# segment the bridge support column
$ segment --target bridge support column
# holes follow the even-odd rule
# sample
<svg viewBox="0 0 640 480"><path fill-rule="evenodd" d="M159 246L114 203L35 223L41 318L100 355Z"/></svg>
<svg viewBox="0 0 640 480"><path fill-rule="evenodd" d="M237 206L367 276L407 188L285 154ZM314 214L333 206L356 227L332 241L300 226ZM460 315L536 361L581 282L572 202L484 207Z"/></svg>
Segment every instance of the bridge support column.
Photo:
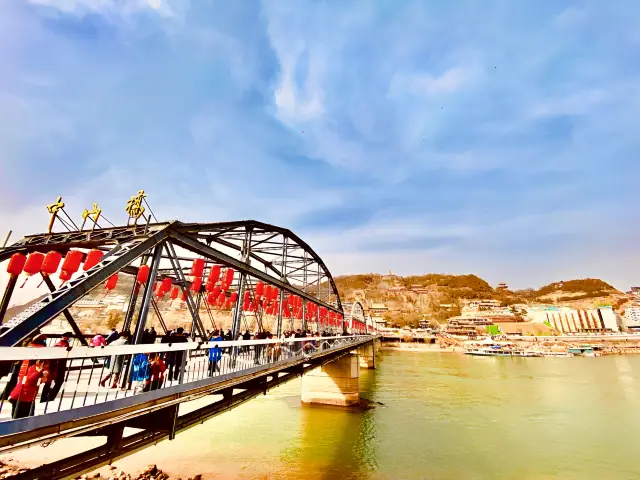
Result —
<svg viewBox="0 0 640 480"><path fill-rule="evenodd" d="M353 406L359 404L359 375L358 354L351 353L311 371L302 377L301 402L309 404L319 404L337 406Z"/></svg>
<svg viewBox="0 0 640 480"><path fill-rule="evenodd" d="M375 346L372 342L358 349L359 364L360 368L371 369L375 369L375 357L376 353L375 350Z"/></svg>

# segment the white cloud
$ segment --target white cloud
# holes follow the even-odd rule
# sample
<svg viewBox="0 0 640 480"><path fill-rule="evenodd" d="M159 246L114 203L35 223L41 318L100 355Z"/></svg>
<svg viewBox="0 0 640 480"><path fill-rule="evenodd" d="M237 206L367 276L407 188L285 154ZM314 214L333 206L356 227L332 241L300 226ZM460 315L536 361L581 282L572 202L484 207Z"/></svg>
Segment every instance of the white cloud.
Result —
<svg viewBox="0 0 640 480"><path fill-rule="evenodd" d="M33 4L54 8L66 14L84 15L88 13L112 14L119 15L129 15L146 11L155 11L163 15L171 15L172 12L168 3L166 0L27 0Z"/></svg>

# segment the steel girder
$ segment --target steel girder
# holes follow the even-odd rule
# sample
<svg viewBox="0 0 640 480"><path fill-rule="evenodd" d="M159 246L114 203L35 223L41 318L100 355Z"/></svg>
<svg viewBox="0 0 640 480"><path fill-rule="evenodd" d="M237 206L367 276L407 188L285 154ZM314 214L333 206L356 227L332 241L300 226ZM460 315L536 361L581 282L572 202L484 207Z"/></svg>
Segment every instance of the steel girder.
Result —
<svg viewBox="0 0 640 480"><path fill-rule="evenodd" d="M198 224L185 224L177 221L139 226L127 226L87 231L31 235L4 249L0 249L0 262L18 252L26 254L36 251L45 253L53 250L65 252L73 248L94 248L109 249L100 263L77 278L67 283L5 324L9 329L0 335L0 346L10 346L18 344L39 328L43 326L114 274L119 272L136 275L138 267L130 264L155 246L169 240L176 245L205 258L210 266L215 263L231 267L256 279L278 287L282 290L337 312L344 314L342 304L332 276L321 258L303 241L289 230L260 222L250 221ZM233 252L240 253L248 230L253 233L249 257L246 262L233 257ZM163 257L176 263L182 271L186 268L179 263L193 259L173 253ZM174 276L175 269L162 268L158 277ZM181 275L176 284L187 287L191 284ZM251 265L253 260L264 266L264 272ZM316 277L311 277L313 272L317 272Z"/></svg>

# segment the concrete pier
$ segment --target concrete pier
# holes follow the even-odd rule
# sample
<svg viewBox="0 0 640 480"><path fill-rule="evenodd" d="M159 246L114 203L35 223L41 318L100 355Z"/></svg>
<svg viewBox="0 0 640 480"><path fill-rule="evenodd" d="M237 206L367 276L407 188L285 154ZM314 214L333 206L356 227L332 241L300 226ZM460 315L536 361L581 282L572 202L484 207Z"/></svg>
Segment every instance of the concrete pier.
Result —
<svg viewBox="0 0 640 480"><path fill-rule="evenodd" d="M353 406L359 404L359 362L357 353L351 353L329 363L306 374L302 377L301 402L309 404L319 404L337 406Z"/></svg>
<svg viewBox="0 0 640 480"><path fill-rule="evenodd" d="M369 369L375 369L375 362L376 350L374 345L375 344L371 343L359 348L358 351L359 362L360 368Z"/></svg>

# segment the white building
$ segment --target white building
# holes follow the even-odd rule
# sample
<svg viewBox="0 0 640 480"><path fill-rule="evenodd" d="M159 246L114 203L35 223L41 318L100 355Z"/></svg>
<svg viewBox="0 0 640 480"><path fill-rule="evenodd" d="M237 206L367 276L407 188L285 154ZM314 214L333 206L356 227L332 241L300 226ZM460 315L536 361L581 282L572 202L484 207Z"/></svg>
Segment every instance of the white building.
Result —
<svg viewBox="0 0 640 480"><path fill-rule="evenodd" d="M625 314L624 321L625 327L632 330L636 330L640 329L640 305L634 305L627 308Z"/></svg>
<svg viewBox="0 0 640 480"><path fill-rule="evenodd" d="M547 306L543 307L533 307L528 311L527 316L532 322L545 323L562 333L595 332L602 332L607 331L618 332L620 323L619 317L610 306L603 307L599 307L595 309L575 309L567 307L556 307Z"/></svg>

